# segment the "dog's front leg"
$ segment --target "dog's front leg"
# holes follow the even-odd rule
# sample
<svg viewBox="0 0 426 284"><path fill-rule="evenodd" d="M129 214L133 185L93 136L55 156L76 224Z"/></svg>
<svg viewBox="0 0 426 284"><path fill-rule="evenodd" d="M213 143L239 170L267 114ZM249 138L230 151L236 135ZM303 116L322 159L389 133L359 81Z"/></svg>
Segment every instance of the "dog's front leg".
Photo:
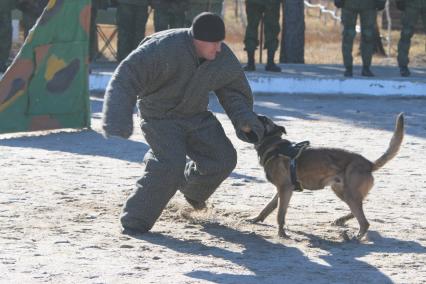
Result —
<svg viewBox="0 0 426 284"><path fill-rule="evenodd" d="M278 208L277 220L278 224L278 233L279 237L287 238L288 237L286 234L284 229L285 219L286 214L290 199L292 195L293 190L293 186L284 186L277 188L279 197Z"/></svg>
<svg viewBox="0 0 426 284"><path fill-rule="evenodd" d="M277 207L278 199L278 192L269 202L259 214L259 215L253 218L248 219L247 221L252 223L263 222L266 217Z"/></svg>

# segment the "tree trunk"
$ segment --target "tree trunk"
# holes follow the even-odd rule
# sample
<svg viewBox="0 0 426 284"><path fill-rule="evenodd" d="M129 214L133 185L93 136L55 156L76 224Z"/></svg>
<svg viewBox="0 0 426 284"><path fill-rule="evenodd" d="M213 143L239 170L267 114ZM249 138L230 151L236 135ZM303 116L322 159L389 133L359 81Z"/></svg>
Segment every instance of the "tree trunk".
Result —
<svg viewBox="0 0 426 284"><path fill-rule="evenodd" d="M281 40L280 63L304 63L305 26L304 15L304 1L298 0L283 0L283 23Z"/></svg>

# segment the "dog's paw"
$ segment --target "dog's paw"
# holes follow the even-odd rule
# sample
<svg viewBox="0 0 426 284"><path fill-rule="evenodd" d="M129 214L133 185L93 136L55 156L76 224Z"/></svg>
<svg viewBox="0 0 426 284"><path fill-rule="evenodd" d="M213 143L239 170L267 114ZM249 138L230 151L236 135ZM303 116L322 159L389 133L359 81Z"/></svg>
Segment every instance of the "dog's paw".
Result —
<svg viewBox="0 0 426 284"><path fill-rule="evenodd" d="M358 236L360 235L349 234L348 230L345 230L341 232L341 236L345 242L349 243L353 243L356 244L361 243L361 242L364 237L364 235L360 237Z"/></svg>
<svg viewBox="0 0 426 284"><path fill-rule="evenodd" d="M278 234L279 238L288 239L290 239L290 237L286 234L284 230L279 230Z"/></svg>
<svg viewBox="0 0 426 284"><path fill-rule="evenodd" d="M368 237L366 233L367 232L359 232L356 237L357 240L360 241L364 240L368 241Z"/></svg>
<svg viewBox="0 0 426 284"><path fill-rule="evenodd" d="M343 226L345 225L345 221L340 219L338 219L334 221L330 224L333 226Z"/></svg>
<svg viewBox="0 0 426 284"><path fill-rule="evenodd" d="M258 217L253 217L251 218L246 219L246 222L248 222L253 224L264 221L260 218Z"/></svg>
<svg viewBox="0 0 426 284"><path fill-rule="evenodd" d="M349 236L348 231L349 230L345 230L341 232L340 233L341 236L345 242L348 242L354 239L354 237Z"/></svg>

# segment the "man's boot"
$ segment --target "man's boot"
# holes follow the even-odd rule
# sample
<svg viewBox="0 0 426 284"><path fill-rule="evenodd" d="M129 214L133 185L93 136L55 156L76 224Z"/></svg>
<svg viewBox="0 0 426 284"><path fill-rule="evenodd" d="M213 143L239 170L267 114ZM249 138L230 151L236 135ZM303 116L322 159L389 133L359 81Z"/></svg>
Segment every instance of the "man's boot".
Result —
<svg viewBox="0 0 426 284"><path fill-rule="evenodd" d="M195 210L197 211L205 209L207 206L205 202L203 201L204 202L197 201L186 196L184 196L187 201L194 209Z"/></svg>
<svg viewBox="0 0 426 284"><path fill-rule="evenodd" d="M363 66L362 69L361 75L367 77L373 77L375 76L370 69L370 67L368 66Z"/></svg>
<svg viewBox="0 0 426 284"><path fill-rule="evenodd" d="M409 77L411 74L407 66L400 66L400 73L402 77Z"/></svg>
<svg viewBox="0 0 426 284"><path fill-rule="evenodd" d="M274 59L275 51L272 51L268 50L268 54L267 63L265 67L266 72L267 71L274 72L281 72L281 68L274 63Z"/></svg>
<svg viewBox="0 0 426 284"><path fill-rule="evenodd" d="M344 77L353 77L353 66L346 66L345 69L344 73Z"/></svg>
<svg viewBox="0 0 426 284"><path fill-rule="evenodd" d="M255 64L255 58L254 60L255 55L255 51L254 50L252 51L247 51L247 54L248 62L246 66L244 66L244 70L247 71L255 71L256 67Z"/></svg>

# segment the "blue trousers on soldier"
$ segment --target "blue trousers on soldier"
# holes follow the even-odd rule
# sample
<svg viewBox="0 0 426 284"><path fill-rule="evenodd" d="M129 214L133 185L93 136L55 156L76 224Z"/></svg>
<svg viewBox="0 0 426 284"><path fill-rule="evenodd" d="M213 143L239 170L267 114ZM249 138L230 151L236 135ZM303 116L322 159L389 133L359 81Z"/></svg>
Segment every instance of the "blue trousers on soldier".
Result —
<svg viewBox="0 0 426 284"><path fill-rule="evenodd" d="M151 148L144 157L145 169L142 177L137 183L136 189L127 200L121 216L121 222L124 228L133 229L144 232L150 230L174 194L179 190L187 197L193 200L201 202L207 200L217 188L229 175L236 166L237 158L236 151L230 141L226 136L220 123L211 112L206 111L189 118L157 119L144 119L141 126L144 135Z"/></svg>

